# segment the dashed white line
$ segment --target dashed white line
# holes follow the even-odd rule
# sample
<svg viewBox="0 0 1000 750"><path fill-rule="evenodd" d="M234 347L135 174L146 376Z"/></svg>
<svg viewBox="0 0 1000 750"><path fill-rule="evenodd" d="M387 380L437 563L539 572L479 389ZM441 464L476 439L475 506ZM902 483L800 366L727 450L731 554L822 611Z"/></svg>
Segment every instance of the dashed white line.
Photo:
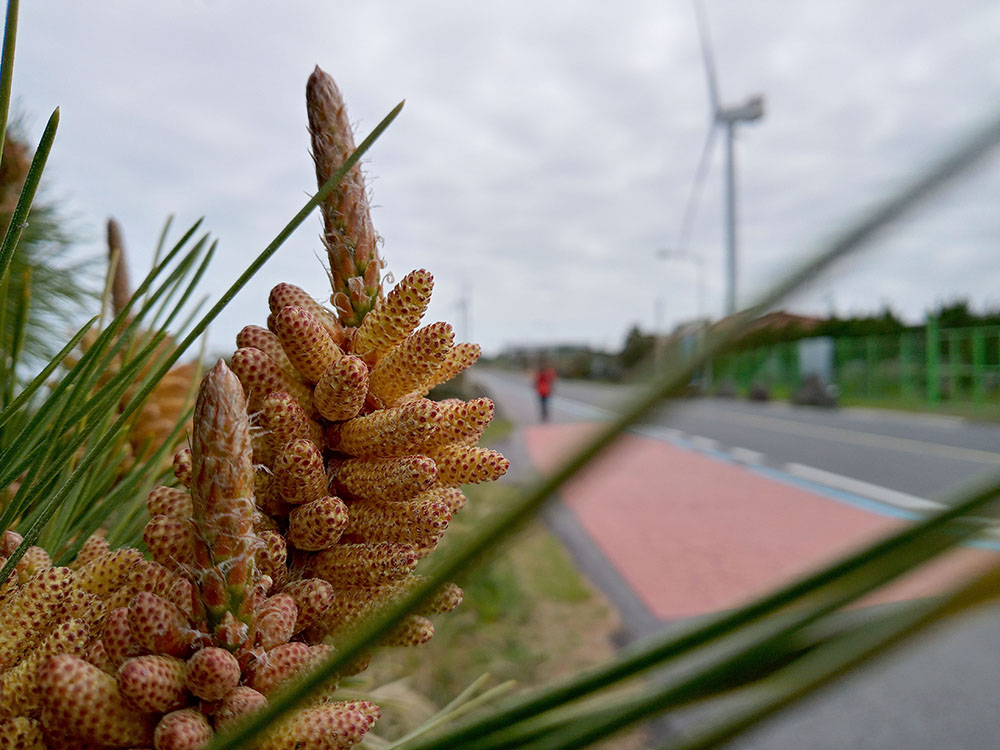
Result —
<svg viewBox="0 0 1000 750"><path fill-rule="evenodd" d="M689 435L678 429L652 425L654 426L644 426L635 430L639 433L660 440L677 443L687 443L690 447L703 452L726 453L734 460L740 463L751 465L763 465L766 461L765 454L751 449L738 446L722 449L718 440L702 436Z"/></svg>
<svg viewBox="0 0 1000 750"><path fill-rule="evenodd" d="M685 436L683 432L675 428L671 428L658 425L643 425L632 429L636 433L642 435L658 440L669 442L678 442L684 440Z"/></svg>
<svg viewBox="0 0 1000 750"><path fill-rule="evenodd" d="M719 447L719 442L716 440L711 438L694 435L688 439L692 446L699 450L708 452L717 451Z"/></svg>
<svg viewBox="0 0 1000 750"><path fill-rule="evenodd" d="M969 424L969 420L965 418L947 415L901 412L887 412L881 409L860 407L849 407L839 410L844 413L866 421L883 423L889 420L900 422L922 423L928 425L954 431L961 430Z"/></svg>
<svg viewBox="0 0 1000 750"><path fill-rule="evenodd" d="M574 399L563 396L554 396L552 400L552 406L563 412L568 412L577 417L587 420L602 420L610 418L614 416L614 412Z"/></svg>
<svg viewBox="0 0 1000 750"><path fill-rule="evenodd" d="M765 463L765 455L759 451L737 446L729 448L728 452L734 460L745 464L758 465Z"/></svg>
<svg viewBox="0 0 1000 750"><path fill-rule="evenodd" d="M944 506L937 502L820 469L796 463L789 463L784 465L784 471L793 476L874 500L905 510L921 513L939 512Z"/></svg>

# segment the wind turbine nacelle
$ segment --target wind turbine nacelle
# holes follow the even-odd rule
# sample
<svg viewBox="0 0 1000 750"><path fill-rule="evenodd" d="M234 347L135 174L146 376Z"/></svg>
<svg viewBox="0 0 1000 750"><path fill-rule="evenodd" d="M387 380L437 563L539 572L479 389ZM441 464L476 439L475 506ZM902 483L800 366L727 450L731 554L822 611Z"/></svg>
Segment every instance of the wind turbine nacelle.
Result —
<svg viewBox="0 0 1000 750"><path fill-rule="evenodd" d="M762 118L765 112L764 95L753 95L746 100L743 104L737 106L727 107L719 111L719 119L731 122L748 122L758 120Z"/></svg>
<svg viewBox="0 0 1000 750"><path fill-rule="evenodd" d="M761 119L765 113L765 101L763 95L759 94L750 97L744 105L744 109L746 112L745 119L752 120Z"/></svg>

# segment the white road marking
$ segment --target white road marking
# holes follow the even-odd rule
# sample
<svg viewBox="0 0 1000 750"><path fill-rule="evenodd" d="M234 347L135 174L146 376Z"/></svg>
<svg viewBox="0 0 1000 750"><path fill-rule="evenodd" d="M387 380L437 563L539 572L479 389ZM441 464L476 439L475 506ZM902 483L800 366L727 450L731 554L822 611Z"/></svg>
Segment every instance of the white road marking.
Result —
<svg viewBox="0 0 1000 750"><path fill-rule="evenodd" d="M765 429L792 434L803 435L853 444L919 454L923 456L932 455L978 463L995 464L1000 463L1000 452L995 452L947 445L912 439L829 426L810 424L772 417L730 411L724 413L724 419L741 422Z"/></svg>
<svg viewBox="0 0 1000 750"><path fill-rule="evenodd" d="M561 396L553 396L550 402L550 406L564 412L568 412L574 416L587 420L603 420L614 417L614 413L610 411L569 397Z"/></svg>
<svg viewBox="0 0 1000 750"><path fill-rule="evenodd" d="M885 410L875 408L857 407L848 407L840 410L841 412L866 421L883 422L889 419L900 422L908 421L915 423L921 423L938 428L954 431L964 428L970 423L966 418L948 415L913 412L894 411L887 414Z"/></svg>
<svg viewBox="0 0 1000 750"><path fill-rule="evenodd" d="M738 446L730 447L728 452L736 461L747 464L758 465L764 463L765 457L763 453L750 449Z"/></svg>
<svg viewBox="0 0 1000 750"><path fill-rule="evenodd" d="M787 463L783 471L793 476L874 500L905 510L921 513L929 513L938 511L945 507L940 503L845 476L797 463Z"/></svg>
<svg viewBox="0 0 1000 750"><path fill-rule="evenodd" d="M634 429L634 432L658 440L669 442L679 442L685 440L685 435L682 431L675 428L671 428L658 425L644 425Z"/></svg>
<svg viewBox="0 0 1000 750"><path fill-rule="evenodd" d="M699 450L708 452L717 451L719 447L719 444L717 440L711 438L694 435L689 438L689 440L692 446Z"/></svg>

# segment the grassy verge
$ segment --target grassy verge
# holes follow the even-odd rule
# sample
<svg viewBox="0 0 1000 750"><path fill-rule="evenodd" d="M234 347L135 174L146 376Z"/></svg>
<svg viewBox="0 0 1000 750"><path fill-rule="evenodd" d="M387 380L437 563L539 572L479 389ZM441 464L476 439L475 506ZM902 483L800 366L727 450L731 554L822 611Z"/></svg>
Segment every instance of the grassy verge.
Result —
<svg viewBox="0 0 1000 750"><path fill-rule="evenodd" d="M435 618L435 635L431 642L415 649L390 649L376 656L371 671L370 687L377 686L385 709L377 734L394 738L417 726L483 674L489 673L493 686L513 679L516 690L541 685L609 658L615 650L610 639L619 626L616 613L579 573L561 543L536 520L508 542L497 556L462 584L466 598L457 610ZM520 491L512 485L498 484L465 488L469 504L453 518L452 527L437 554L447 554L447 547L460 542L461 536L499 505L513 500ZM636 738L615 739L614 748L638 748L644 745Z"/></svg>
<svg viewBox="0 0 1000 750"><path fill-rule="evenodd" d="M903 400L883 398L843 397L839 400L842 406L893 410L924 414L933 414L960 417L975 421L990 422L1000 422L1000 404L993 402L979 404L971 403L943 403L933 406L924 401Z"/></svg>
<svg viewBox="0 0 1000 750"><path fill-rule="evenodd" d="M514 423L502 415L497 415L488 426L482 438L482 443L487 446L502 445L510 436L514 429Z"/></svg>

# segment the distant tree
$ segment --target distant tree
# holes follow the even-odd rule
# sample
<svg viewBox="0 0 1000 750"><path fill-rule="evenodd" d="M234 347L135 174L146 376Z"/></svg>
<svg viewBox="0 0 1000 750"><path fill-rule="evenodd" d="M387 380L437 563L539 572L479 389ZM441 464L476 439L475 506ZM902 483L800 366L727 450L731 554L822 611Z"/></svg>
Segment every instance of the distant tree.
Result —
<svg viewBox="0 0 1000 750"><path fill-rule="evenodd" d="M618 356L619 362L624 369L631 369L651 354L654 346L654 337L649 334L644 334L637 325L631 328L626 337L623 349Z"/></svg>
<svg viewBox="0 0 1000 750"><path fill-rule="evenodd" d="M814 329L808 330L793 321L777 326L764 326L748 332L741 336L733 348L737 350L748 350L783 342L796 340L811 335L818 335Z"/></svg>
<svg viewBox="0 0 1000 750"><path fill-rule="evenodd" d="M886 305L880 314L874 315L855 316L847 318L842 318L834 316L822 322L810 335L820 335L836 337L850 337L897 334L907 329L906 324Z"/></svg>
<svg viewBox="0 0 1000 750"><path fill-rule="evenodd" d="M955 328L972 326L981 324L983 319L972 311L968 300L957 300L941 306L934 314L941 328Z"/></svg>

